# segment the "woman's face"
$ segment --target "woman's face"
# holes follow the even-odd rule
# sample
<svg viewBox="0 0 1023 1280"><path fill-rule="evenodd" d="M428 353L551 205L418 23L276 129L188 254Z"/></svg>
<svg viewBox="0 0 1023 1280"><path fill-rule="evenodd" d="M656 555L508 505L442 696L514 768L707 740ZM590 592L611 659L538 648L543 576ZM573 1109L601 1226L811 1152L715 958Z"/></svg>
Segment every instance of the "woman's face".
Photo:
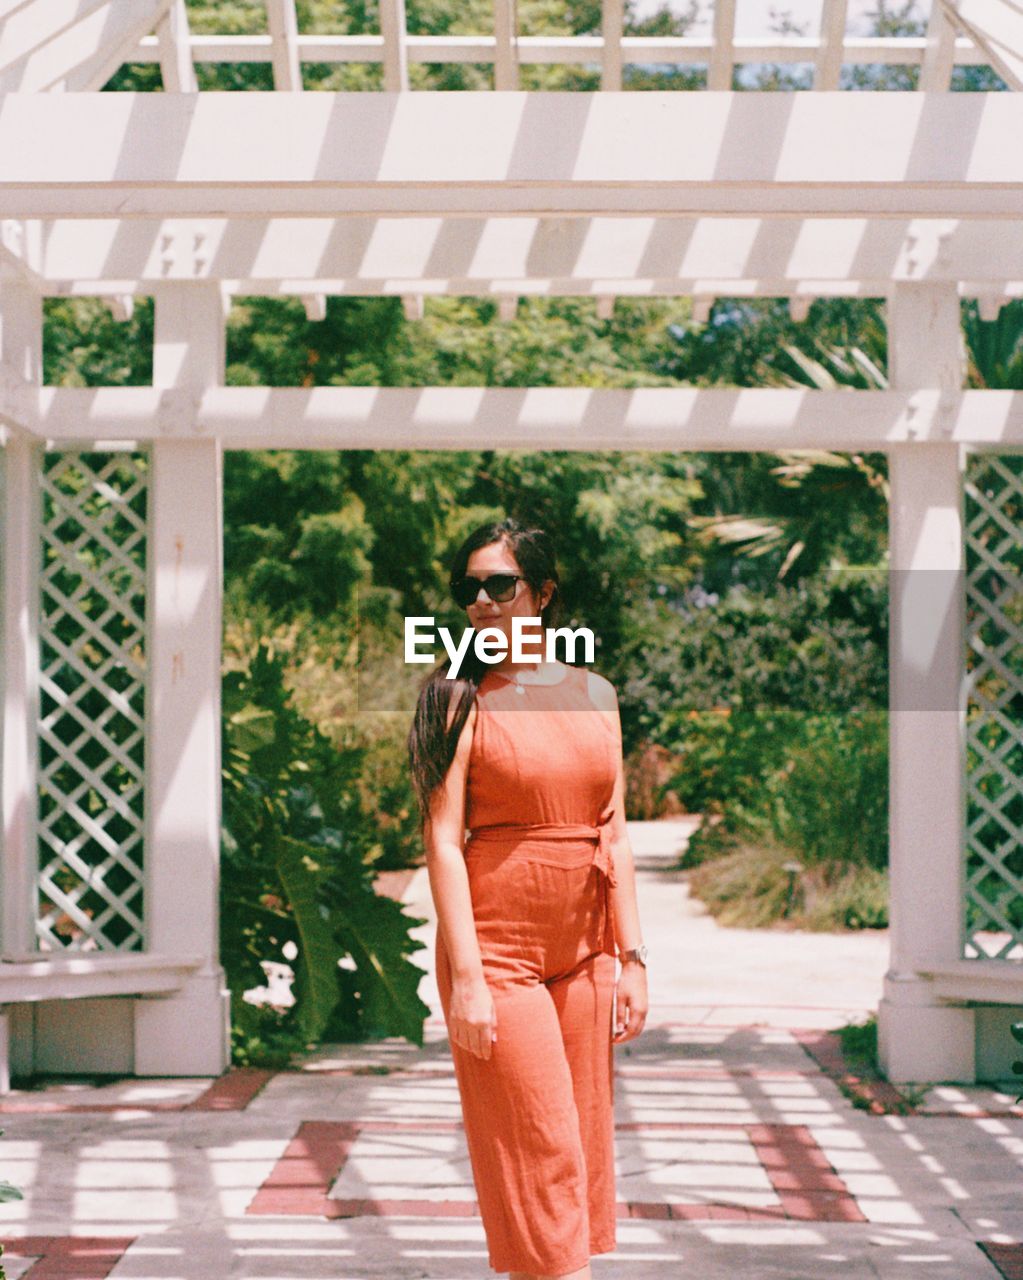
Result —
<svg viewBox="0 0 1023 1280"><path fill-rule="evenodd" d="M478 591L476 600L466 608L469 622L477 630L494 626L506 634L510 645L512 637L512 618L516 616L539 617L542 609L549 601L553 592L554 582L549 580L545 583L542 594L535 593L525 580L516 582L516 591L511 600L504 602L492 601L481 586ZM522 570L510 548L502 541L473 551L467 560L466 575L481 579L497 573L521 574ZM525 635L539 634L539 628L525 628Z"/></svg>

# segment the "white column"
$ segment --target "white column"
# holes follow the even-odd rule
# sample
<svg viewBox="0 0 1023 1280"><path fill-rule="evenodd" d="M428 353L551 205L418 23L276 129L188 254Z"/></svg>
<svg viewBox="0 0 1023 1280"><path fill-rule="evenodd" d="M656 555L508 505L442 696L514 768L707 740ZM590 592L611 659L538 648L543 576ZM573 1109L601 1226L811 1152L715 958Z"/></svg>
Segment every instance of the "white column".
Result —
<svg viewBox="0 0 1023 1280"><path fill-rule="evenodd" d="M38 867L37 837L38 605L40 556L39 527L39 447L26 437L11 432L2 451L0 482L0 951L5 959L23 956L35 950L35 885ZM18 377L40 385L42 378L42 298L22 281L4 281L0 283L0 360ZM0 1008L0 1093L8 1092L10 1065L21 1071L31 1071L34 1059L32 1006Z"/></svg>
<svg viewBox="0 0 1023 1280"><path fill-rule="evenodd" d="M973 1081L975 1070L973 1010L940 1000L921 969L962 958L962 879L965 757L963 599L962 446L938 442L899 445L889 451L890 497L890 870L891 956L879 1013L879 1047L882 1064L891 1081ZM896 285L889 298L889 385L894 389L937 388L955 393L963 386L965 366L957 286L953 283Z"/></svg>
<svg viewBox="0 0 1023 1280"><path fill-rule="evenodd" d="M222 452L218 441L184 434L153 442L149 519L147 621L148 638L146 914L147 949L156 953L201 956L204 963L179 994L137 1002L135 1025L135 1070L138 1075L219 1074L229 1064L229 997L219 959L220 691L222 591ZM224 381L224 311L218 284L159 285L155 298L154 385L196 392Z"/></svg>

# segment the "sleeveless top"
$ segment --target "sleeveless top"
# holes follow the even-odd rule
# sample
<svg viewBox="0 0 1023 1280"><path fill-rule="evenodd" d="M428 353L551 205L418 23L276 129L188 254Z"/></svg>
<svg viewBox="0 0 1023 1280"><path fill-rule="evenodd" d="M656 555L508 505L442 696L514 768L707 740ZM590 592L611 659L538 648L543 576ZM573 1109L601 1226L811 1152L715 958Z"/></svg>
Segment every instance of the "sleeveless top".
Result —
<svg viewBox="0 0 1023 1280"><path fill-rule="evenodd" d="M467 857L476 848L526 849L526 856L542 860L545 846L556 840L560 865L593 864L602 875L604 915L601 950L616 955L610 889L615 883L609 824L619 752L615 730L589 696L587 669L566 667L564 678L556 684L517 684L493 670L486 673L477 691L477 712L466 782Z"/></svg>

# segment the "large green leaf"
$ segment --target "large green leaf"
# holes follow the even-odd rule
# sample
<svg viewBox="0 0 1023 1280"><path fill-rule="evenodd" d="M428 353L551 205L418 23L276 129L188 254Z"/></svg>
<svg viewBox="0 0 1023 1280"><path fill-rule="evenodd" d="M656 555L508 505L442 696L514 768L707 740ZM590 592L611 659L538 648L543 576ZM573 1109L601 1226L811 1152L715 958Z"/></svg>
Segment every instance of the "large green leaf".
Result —
<svg viewBox="0 0 1023 1280"><path fill-rule="evenodd" d="M363 1034L401 1034L420 1046L423 1042L423 1023L430 1010L418 995L418 987L424 971L408 959L409 953L426 945L408 936L408 927L424 923L418 919L406 917L399 902L371 893L362 893L356 898L336 890L330 902L338 938L343 941L356 966Z"/></svg>
<svg viewBox="0 0 1023 1280"><path fill-rule="evenodd" d="M315 847L282 835L277 844L276 859L282 885L292 908L300 939L295 971L296 1001L298 1025L308 1040L315 1040L321 1035L340 996L337 975L338 961L344 953L338 947L331 924L330 913L322 903L321 890L325 875Z"/></svg>

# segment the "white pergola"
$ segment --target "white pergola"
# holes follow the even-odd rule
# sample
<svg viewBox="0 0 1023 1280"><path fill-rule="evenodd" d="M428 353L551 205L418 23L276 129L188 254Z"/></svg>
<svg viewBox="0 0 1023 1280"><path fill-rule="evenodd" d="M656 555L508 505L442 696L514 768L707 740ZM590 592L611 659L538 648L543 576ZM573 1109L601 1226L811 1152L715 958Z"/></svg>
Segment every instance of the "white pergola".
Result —
<svg viewBox="0 0 1023 1280"><path fill-rule="evenodd" d="M1023 679L989 634L1019 635L1004 599L972 596L966 553L999 570L1023 536L1001 510L1020 485L997 458L1023 447L1023 393L966 389L959 302L975 297L986 320L1023 291L1023 67L1023 16L1013 0L935 0L925 38L847 39L845 0L825 0L819 35L743 42L735 36L735 0L718 0L707 38L625 37L620 0L604 0L600 37L518 37L513 0L495 0L492 33L433 38L407 33L403 0L381 0L379 36L300 35L292 0L266 0L268 33L252 37L191 35L183 0L0 0L0 438L3 444L0 1090L9 1069L216 1074L228 1064L227 994L218 957L221 466L224 449L273 448L779 449L885 450L891 473L891 961L880 1011L882 1057L892 1080L956 1080L1006 1073L1006 1023L1023 1005L1023 935L1008 909L1023 893L1011 859L1023 836L1003 815L1023 781L966 722L982 673L1001 675L1010 694L983 704L981 722L1012 747L1022 736L1005 705ZM398 294L413 319L429 294L488 294L509 317L521 295L591 295L606 318L620 296L688 295L704 319L715 296L786 296L797 320L817 296L885 297L890 371L887 390L225 388L224 312L233 294L301 296L311 318L323 317L327 295ZM101 295L126 317L137 294L155 297L153 387L84 389L42 386L42 298ZM408 67L415 61L493 63L495 92L410 91ZM275 92L200 94L193 67L200 61L270 61ZM301 93L303 62L380 62L383 92ZM707 64L707 91L622 93L624 67L647 63ZM601 92L519 92L519 66L529 62L598 65ZM812 63L813 92L731 92L735 64ZM896 63L919 67L917 92L842 92L842 65ZM98 93L123 62L159 62L166 93ZM1010 93L949 92L954 64L994 67ZM967 765L968 744L1001 781L996 800ZM968 601L983 615L985 649L970 636ZM988 828L966 829L968 797L983 808Z"/></svg>

